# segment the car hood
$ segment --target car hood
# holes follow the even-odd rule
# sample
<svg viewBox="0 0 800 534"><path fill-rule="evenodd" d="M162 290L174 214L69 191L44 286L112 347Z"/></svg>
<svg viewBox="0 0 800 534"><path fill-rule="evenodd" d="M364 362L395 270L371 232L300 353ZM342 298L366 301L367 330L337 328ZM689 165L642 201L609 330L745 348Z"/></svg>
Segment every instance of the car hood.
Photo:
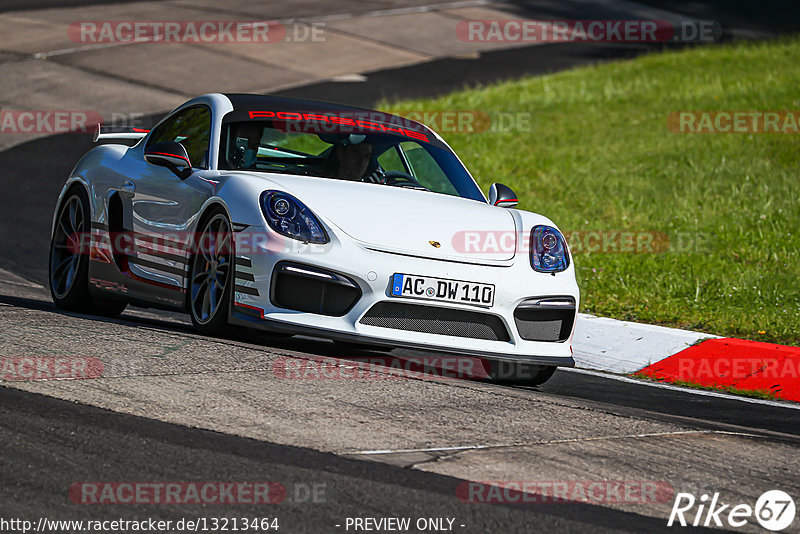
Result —
<svg viewBox="0 0 800 534"><path fill-rule="evenodd" d="M295 196L322 218L365 246L383 251L449 260L477 262L494 262L512 259L515 253L517 233L513 216L507 209L464 198L406 188L322 178L287 175L262 175L258 176L276 183L276 187Z"/></svg>

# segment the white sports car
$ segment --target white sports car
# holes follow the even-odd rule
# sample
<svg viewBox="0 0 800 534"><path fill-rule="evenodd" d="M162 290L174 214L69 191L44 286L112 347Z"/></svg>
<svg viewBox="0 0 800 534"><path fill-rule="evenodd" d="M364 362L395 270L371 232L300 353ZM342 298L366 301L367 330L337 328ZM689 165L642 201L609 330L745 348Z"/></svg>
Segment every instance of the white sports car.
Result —
<svg viewBox="0 0 800 534"><path fill-rule="evenodd" d="M513 209L518 202L510 188L494 183L487 200L461 161L440 136L420 123L380 112L318 102L260 95L212 94L196 98L177 108L152 129L109 133L98 128L97 139L135 139L136 145L103 144L89 151L76 165L59 196L53 222L50 258L50 287L55 304L66 309L110 315L120 314L127 304L188 312L197 330L212 334L234 325L290 334L302 334L382 348L404 347L480 357L495 362L517 362L535 370L527 382L534 384L549 379L556 366L573 366L571 340L580 296L566 239L551 221L539 214Z"/></svg>

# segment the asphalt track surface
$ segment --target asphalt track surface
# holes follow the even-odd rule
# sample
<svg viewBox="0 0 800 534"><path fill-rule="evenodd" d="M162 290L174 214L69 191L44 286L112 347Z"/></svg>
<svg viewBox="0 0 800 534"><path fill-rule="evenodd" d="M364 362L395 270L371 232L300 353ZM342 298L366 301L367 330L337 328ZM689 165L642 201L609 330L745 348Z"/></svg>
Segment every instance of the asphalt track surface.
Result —
<svg viewBox="0 0 800 534"><path fill-rule="evenodd" d="M780 0L753 1L749 0L707 0L703 1L667 0L640 0L639 3L653 6L705 20L717 20L722 26L771 33L790 33L800 31L800 7L797 3ZM51 8L56 7L75 7L135 2L139 0L1 0L0 5L0 13L22 10ZM543 2L520 0L507 2L518 6L519 15L523 17L534 6L538 14L547 9L552 17L575 18L574 8L569 1L559 2ZM294 9L294 16L320 15L322 11L335 14L345 8L337 7L336 2L304 2ZM361 3L364 11L382 7L367 0ZM592 12L582 12L580 18L589 19L593 17ZM350 11L354 8L350 4L346 9Z"/></svg>
<svg viewBox="0 0 800 534"><path fill-rule="evenodd" d="M560 532L610 531L651 532L666 530L662 520L585 504L492 505L480 507L453 499L461 480L422 471L345 458L301 448L284 446L135 417L7 388L0 388L0 423L4 437L0 445L3 480L0 496L6 509L18 517L41 517L65 519L86 519L89 514L69 501L64 490L76 481L128 480L147 481L184 480L190 472L192 480L213 481L223 480L280 481L287 489L287 501L275 505L210 507L189 506L109 506L103 509L103 517L130 519L150 518L168 520L197 517L278 517L287 532L337 531L346 518L363 516L366 510L372 516L403 517L457 517L463 532L527 532L532 528ZM311 504L302 500L304 491L296 488L309 482L325 486L324 501Z"/></svg>
<svg viewBox="0 0 800 534"><path fill-rule="evenodd" d="M666 530L664 514L655 517L611 507L584 504L484 505L465 504L452 497L463 478L386 463L364 461L347 455L322 452L315 442L299 447L153 419L9 387L0 387L0 460L2 516L69 519L106 518L155 518L176 520L185 517L278 516L286 532L338 531L343 518L362 516L457 517L463 532L527 532L547 529L560 532L612 531L651 532ZM786 473L775 467L760 482L772 481L776 487L796 487L796 472L787 455L795 456L800 442L800 410L620 382L599 376L560 371L546 385L532 389L482 385L490 394L563 403L599 414L611 414L634 421L677 426L699 432L738 433L754 443L720 446L730 453L761 442L778 449L762 457L754 455L750 461L779 466L783 455L787 457ZM22 144L0 153L5 193L0 200L4 222L0 267L36 282L45 284L48 231L56 195L74 162L92 146L86 136L68 134ZM291 95L367 105L382 98L429 96L471 84L552 71L588 62L621 59L647 50L639 48L560 45L483 54L479 60L450 59L368 75L367 83L326 83L293 90ZM324 483L326 498L319 503L288 502L272 507L106 506L100 512L74 506L64 490L77 480L251 480L280 480L291 491L295 484ZM1 323L12 330L24 323L70 321L77 319L56 309L42 290L17 291L10 285L0 285L0 309L18 311L23 317L18 325L13 317ZM127 314L119 321L95 320L98 328L117 327L131 332L151 329L179 336L191 336L185 321L170 315ZM242 343L288 350L301 355L338 355L326 345L300 339L282 341L244 335ZM726 464L721 458L704 458L704 444L693 450L710 487L724 478L713 471L731 469L734 477L747 478L750 466ZM564 471L568 474L575 459L563 456Z"/></svg>

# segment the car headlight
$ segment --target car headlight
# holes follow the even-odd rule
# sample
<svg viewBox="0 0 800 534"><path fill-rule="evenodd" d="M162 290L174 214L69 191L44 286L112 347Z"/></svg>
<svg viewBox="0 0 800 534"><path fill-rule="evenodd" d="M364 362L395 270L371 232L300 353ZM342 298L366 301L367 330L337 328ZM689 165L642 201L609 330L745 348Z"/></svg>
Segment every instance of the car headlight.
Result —
<svg viewBox="0 0 800 534"><path fill-rule="evenodd" d="M329 238L324 228L314 214L300 201L288 193L277 191L265 191L260 198L262 210L269 225L276 232L287 237L305 242L321 244L328 243Z"/></svg>
<svg viewBox="0 0 800 534"><path fill-rule="evenodd" d="M553 273L564 271L569 265L569 258L565 241L561 233L556 229L552 227L543 225L538 225L533 228L531 236L531 266L536 272Z"/></svg>

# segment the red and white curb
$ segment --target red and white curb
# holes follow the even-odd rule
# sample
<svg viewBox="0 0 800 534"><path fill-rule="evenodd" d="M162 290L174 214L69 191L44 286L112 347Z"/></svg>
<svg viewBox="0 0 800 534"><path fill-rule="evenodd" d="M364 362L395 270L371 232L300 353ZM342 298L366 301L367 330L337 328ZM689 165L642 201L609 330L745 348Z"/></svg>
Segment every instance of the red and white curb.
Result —
<svg viewBox="0 0 800 534"><path fill-rule="evenodd" d="M599 370L622 374L633 373L673 355L704 339L718 337L712 335L660 326L624 321L579 313L573 339L574 359L578 368Z"/></svg>
<svg viewBox="0 0 800 534"><path fill-rule="evenodd" d="M715 335L580 314L577 323L573 340L574 358L579 369L597 370L620 374L638 373L667 383L682 382L723 389L730 388L771 392L775 398L800 402L800 348L776 344L720 337Z"/></svg>

